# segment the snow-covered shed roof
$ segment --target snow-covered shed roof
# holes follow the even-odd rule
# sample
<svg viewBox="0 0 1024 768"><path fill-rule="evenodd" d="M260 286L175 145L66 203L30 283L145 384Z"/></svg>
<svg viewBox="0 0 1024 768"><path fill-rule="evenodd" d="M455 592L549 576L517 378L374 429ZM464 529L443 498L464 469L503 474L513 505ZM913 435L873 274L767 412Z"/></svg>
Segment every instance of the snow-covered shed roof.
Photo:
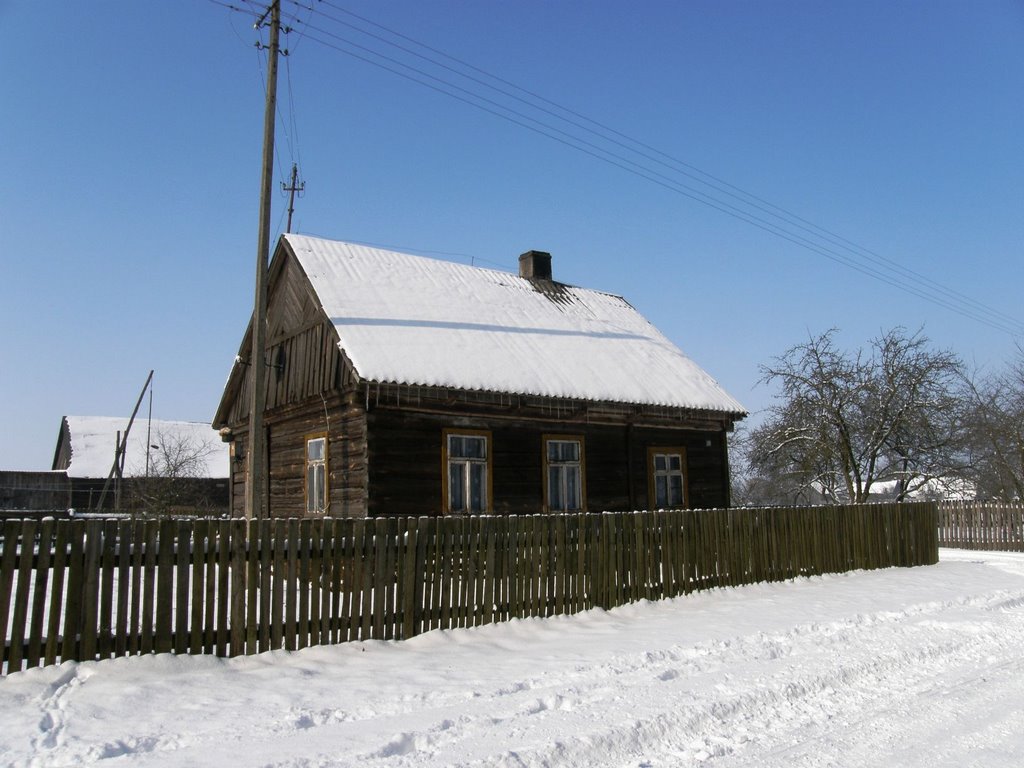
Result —
<svg viewBox="0 0 1024 768"><path fill-rule="evenodd" d="M544 280L528 279L510 273L289 233L283 237L312 285L326 315L338 333L341 346L361 378L370 381L718 411L741 415L745 408L620 296Z"/></svg>
<svg viewBox="0 0 1024 768"><path fill-rule="evenodd" d="M137 417L129 433L124 464L124 476L143 476L146 469L146 453L149 445L167 445L171 448L186 448L202 461L200 476L217 479L229 477L229 446L222 442L218 434L208 423L180 421L152 420ZM68 476L76 478L104 478L108 476L113 463L119 431L123 434L129 422L128 417L64 416L59 437L54 469L66 469ZM67 466L57 466L62 457L70 455Z"/></svg>

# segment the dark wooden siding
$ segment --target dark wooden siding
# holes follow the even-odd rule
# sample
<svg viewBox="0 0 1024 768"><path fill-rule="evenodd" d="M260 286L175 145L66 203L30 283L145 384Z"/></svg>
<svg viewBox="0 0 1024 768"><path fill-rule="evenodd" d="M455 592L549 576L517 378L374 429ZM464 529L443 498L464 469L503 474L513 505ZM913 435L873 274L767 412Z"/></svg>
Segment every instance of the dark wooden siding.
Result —
<svg viewBox="0 0 1024 768"><path fill-rule="evenodd" d="M274 281L272 292L268 299L268 327L265 377L268 411L289 406L306 404L311 398L321 403L319 395L353 387L356 379L350 365L339 347L337 334L330 320L324 316L301 269L290 257L284 261ZM226 423L235 429L247 422L249 417L251 377L249 365L236 365L228 382L225 397L230 399L230 408L227 412ZM251 355L251 329L246 334L238 356L246 363Z"/></svg>
<svg viewBox="0 0 1024 768"><path fill-rule="evenodd" d="M337 335L330 323L322 322L306 328L270 346L267 355L268 365L266 369L267 399L267 410L293 405L301 405L313 398L322 405L319 394L336 391L352 375L337 344ZM231 408L228 425L239 425L248 421L250 397L250 376L247 369Z"/></svg>
<svg viewBox="0 0 1024 768"><path fill-rule="evenodd" d="M640 509L650 509L654 502L648 498L648 461L647 448L652 447L683 447L686 453L688 504L689 508L723 508L729 506L729 486L725 431L706 431L636 428L632 439L631 464L633 468L636 502L633 506Z"/></svg>
<svg viewBox="0 0 1024 768"><path fill-rule="evenodd" d="M33 510L48 511L67 510L71 504L71 483L66 473L62 471L45 471L41 472L23 471L0 471L0 510Z"/></svg>
<svg viewBox="0 0 1024 768"><path fill-rule="evenodd" d="M370 515L440 515L442 508L442 437L444 428L460 427L491 432L493 506L498 514L530 514L543 511L543 435L580 435L584 437L587 505L592 512L649 508L647 450L651 446L678 446L686 449L689 506L709 508L728 505L728 474L725 450L725 431L586 424L460 416L379 408L367 414L368 443L368 511Z"/></svg>
<svg viewBox="0 0 1024 768"><path fill-rule="evenodd" d="M335 393L329 397L312 399L303 404L268 414L266 418L268 460L270 481L268 490L271 517L305 517L305 454L307 437L326 433L328 440L328 471L329 517L362 517L366 515L366 423L364 409ZM233 478L234 482L233 515L244 515L246 465L244 460L233 461ZM244 456L247 446L247 433L236 434L234 448L235 454Z"/></svg>

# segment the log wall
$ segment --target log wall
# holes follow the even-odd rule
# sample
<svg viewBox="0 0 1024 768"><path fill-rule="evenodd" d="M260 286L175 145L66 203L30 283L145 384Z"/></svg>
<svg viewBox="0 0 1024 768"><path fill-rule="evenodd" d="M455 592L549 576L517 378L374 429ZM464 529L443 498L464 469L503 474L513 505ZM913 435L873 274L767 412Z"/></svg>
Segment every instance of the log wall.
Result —
<svg viewBox="0 0 1024 768"><path fill-rule="evenodd" d="M367 414L369 515L437 515L442 513L442 453L444 429L457 428L489 431L494 511L499 514L531 514L543 507L543 436L563 434L583 436L587 508L594 510L612 511L650 508L653 502L648 497L648 447L684 447L687 459L688 506L703 508L724 507L729 505L725 432L665 427L633 427L625 425L598 425L564 421L463 415L453 407L450 415L378 407Z"/></svg>

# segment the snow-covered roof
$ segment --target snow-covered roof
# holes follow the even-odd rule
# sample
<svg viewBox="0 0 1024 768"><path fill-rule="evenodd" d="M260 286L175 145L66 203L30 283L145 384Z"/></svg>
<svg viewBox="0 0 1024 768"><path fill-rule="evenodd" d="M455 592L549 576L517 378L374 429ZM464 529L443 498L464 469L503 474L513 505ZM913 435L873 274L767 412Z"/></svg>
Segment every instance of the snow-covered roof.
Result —
<svg viewBox="0 0 1024 768"><path fill-rule="evenodd" d="M619 296L547 281L532 281L513 274L346 243L290 234L284 236L317 294L323 310L336 328L341 346L362 378L374 381L576 399L712 410L743 415L744 407L720 387L718 383Z"/></svg>
<svg viewBox="0 0 1024 768"><path fill-rule="evenodd" d="M198 476L210 478L229 478L229 449L209 423L180 421L152 420L136 417L129 434L124 465L125 476L142 476L146 470L146 453L149 445L167 445L171 447L187 447L202 463ZM89 478L108 477L112 465L119 431L123 433L128 424L128 417L66 416L70 446L70 463L66 471L70 477ZM159 451L154 450L150 459L157 458Z"/></svg>
<svg viewBox="0 0 1024 768"><path fill-rule="evenodd" d="M914 487L906 495L909 500L923 500L934 499L956 501L971 501L977 499L977 486L972 481L958 477L948 477L944 478L931 478L923 482L913 482ZM871 496L894 496L897 489L897 480L891 480L873 483L871 489Z"/></svg>

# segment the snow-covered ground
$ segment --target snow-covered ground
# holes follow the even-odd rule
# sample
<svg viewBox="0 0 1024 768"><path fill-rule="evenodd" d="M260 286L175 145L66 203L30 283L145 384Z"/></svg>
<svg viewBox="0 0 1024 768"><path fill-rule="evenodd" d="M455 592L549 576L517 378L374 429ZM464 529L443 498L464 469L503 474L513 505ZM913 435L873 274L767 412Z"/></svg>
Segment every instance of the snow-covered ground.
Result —
<svg viewBox="0 0 1024 768"><path fill-rule="evenodd" d="M939 566L866 572L725 590L548 620L525 620L475 629L430 633L407 642L367 642L229 660L165 655L61 666L18 673L0 681L0 764L20 766L104 765L157 766L558 766L923 766L1018 766L1024 764L1024 555L943 550Z"/></svg>

